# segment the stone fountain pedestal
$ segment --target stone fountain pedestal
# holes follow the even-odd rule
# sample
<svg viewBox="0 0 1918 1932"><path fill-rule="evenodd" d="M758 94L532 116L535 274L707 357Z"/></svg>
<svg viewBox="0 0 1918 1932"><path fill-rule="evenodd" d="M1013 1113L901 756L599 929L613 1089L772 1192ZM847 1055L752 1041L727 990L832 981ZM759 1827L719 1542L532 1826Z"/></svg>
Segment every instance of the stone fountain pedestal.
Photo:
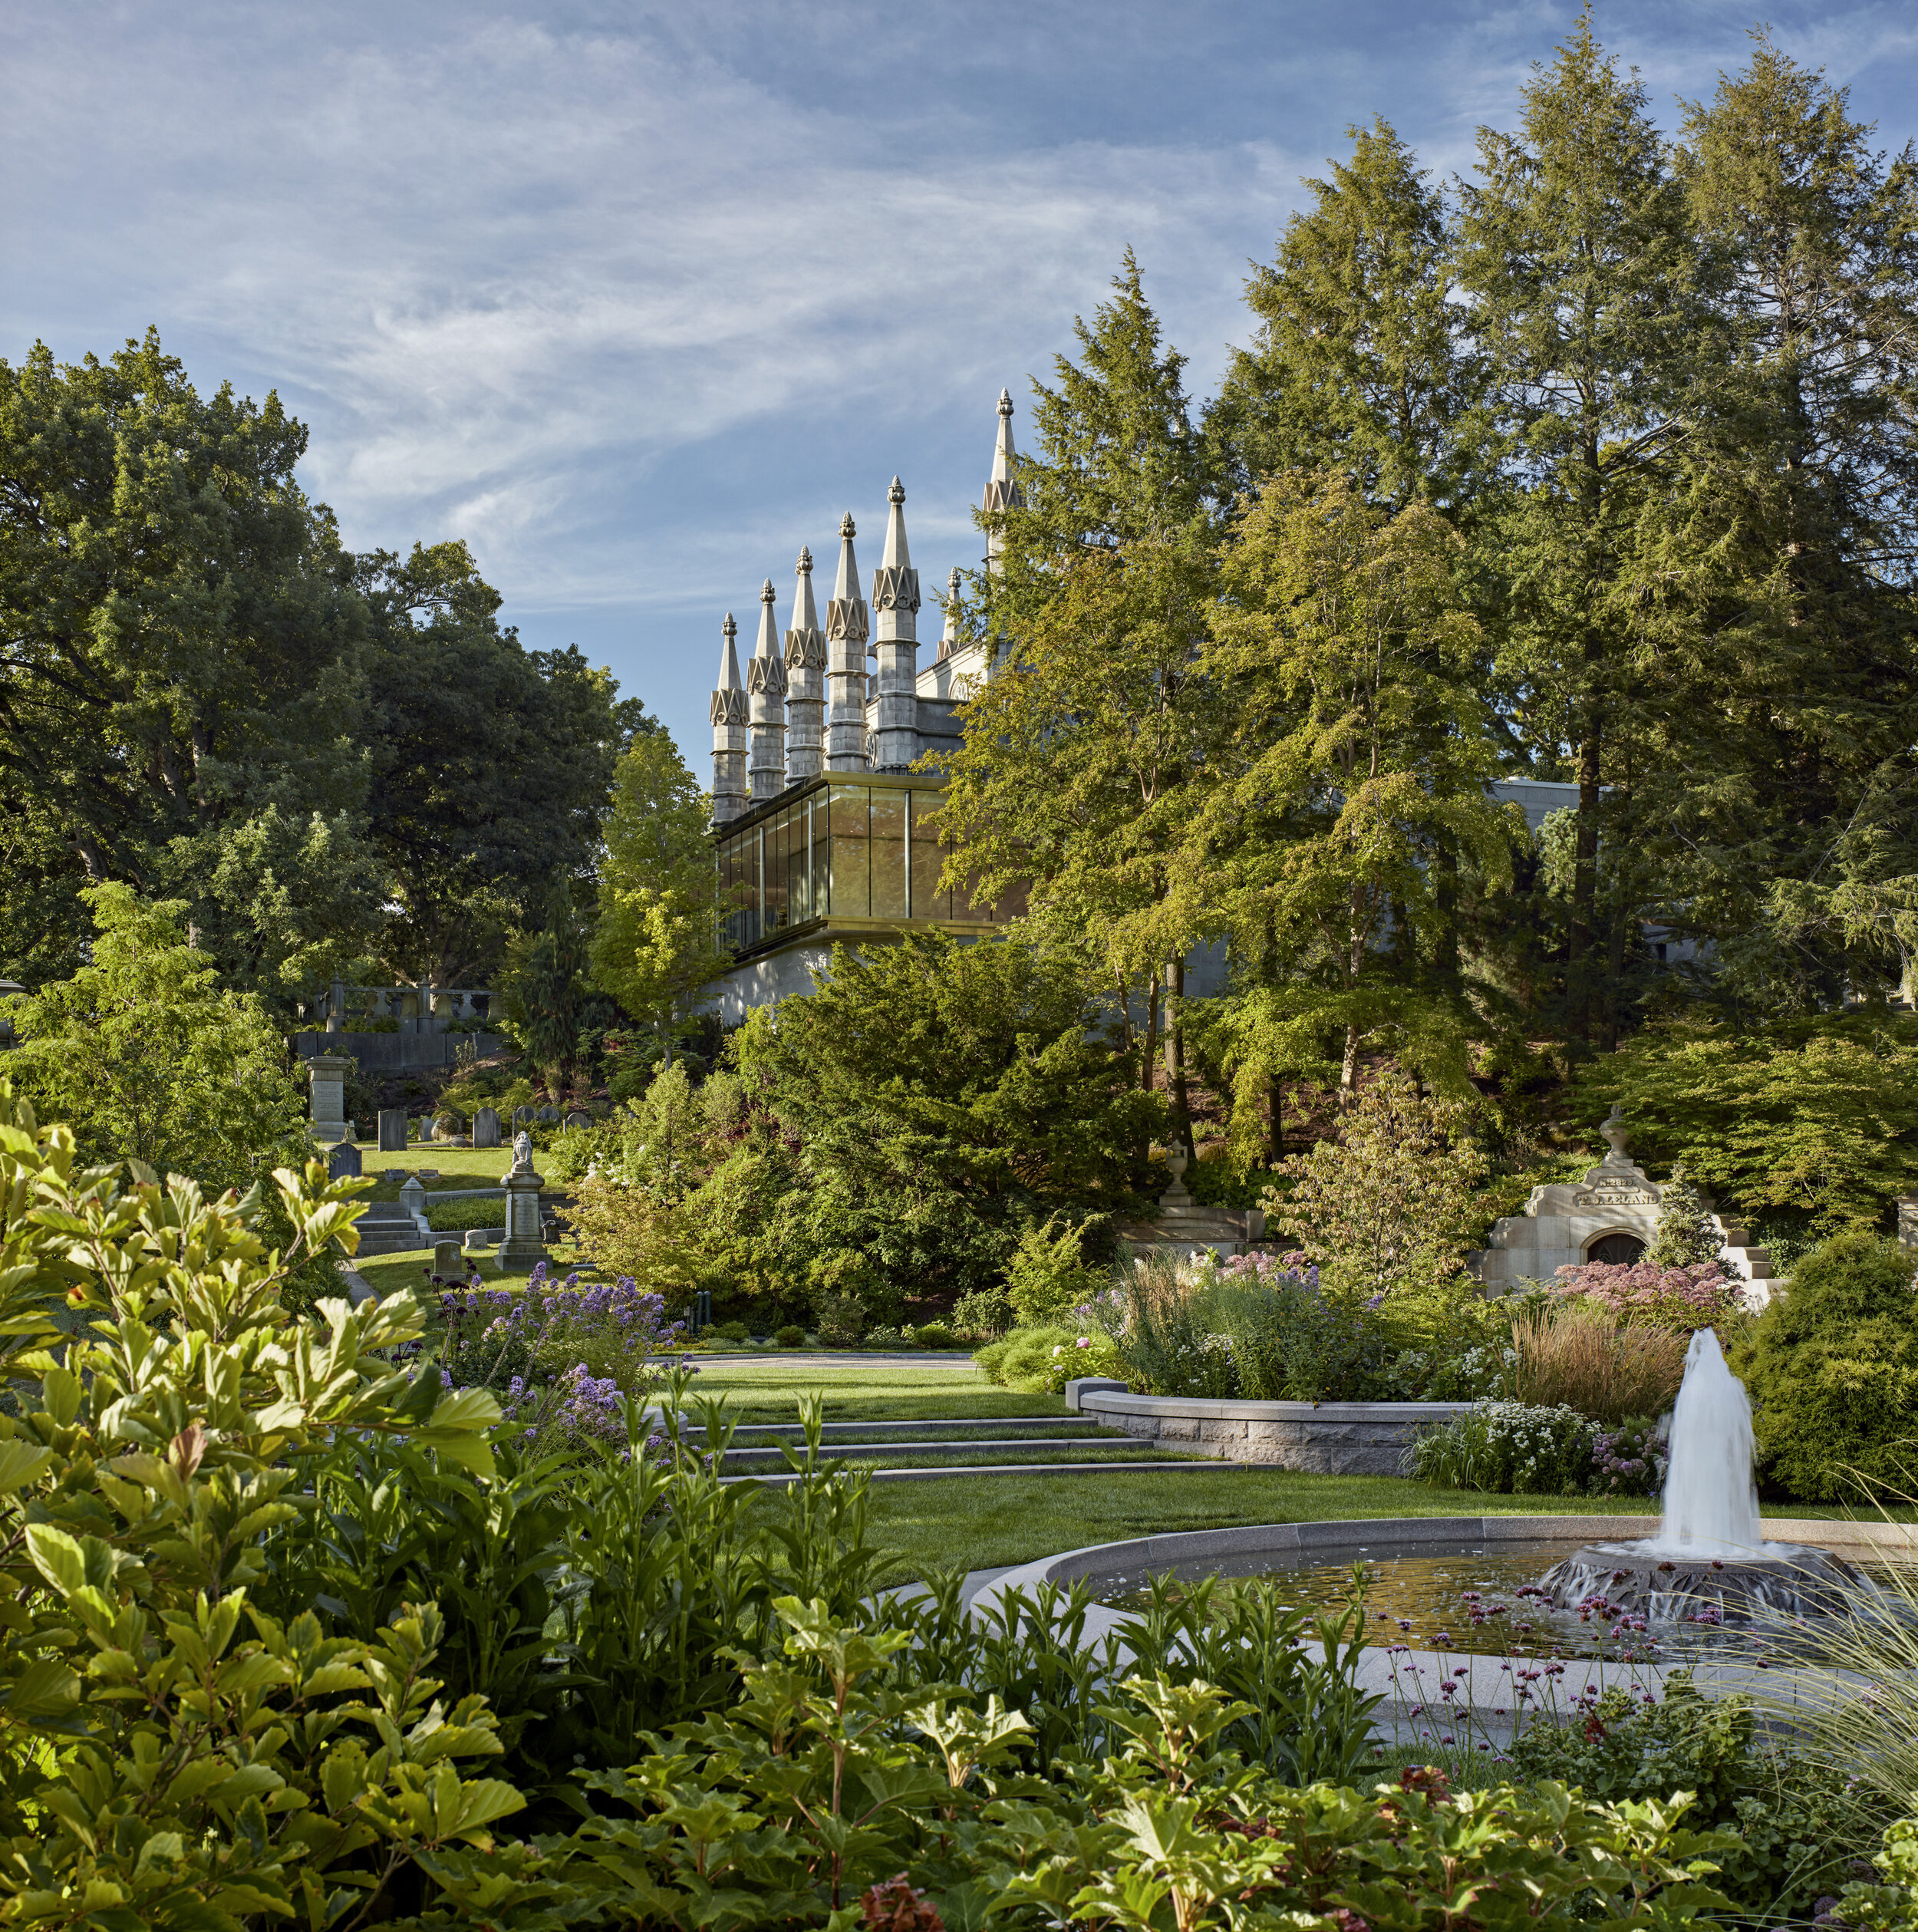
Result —
<svg viewBox="0 0 1918 1932"><path fill-rule="evenodd" d="M1656 1621L1696 1620L1742 1622L1766 1616L1835 1614L1863 1581L1857 1571L1842 1558L1806 1545L1771 1545L1749 1555L1722 1558L1663 1551L1654 1543L1587 1545L1555 1564L1541 1577L1537 1589L1556 1608L1576 1610L1597 1597L1619 1610Z"/></svg>

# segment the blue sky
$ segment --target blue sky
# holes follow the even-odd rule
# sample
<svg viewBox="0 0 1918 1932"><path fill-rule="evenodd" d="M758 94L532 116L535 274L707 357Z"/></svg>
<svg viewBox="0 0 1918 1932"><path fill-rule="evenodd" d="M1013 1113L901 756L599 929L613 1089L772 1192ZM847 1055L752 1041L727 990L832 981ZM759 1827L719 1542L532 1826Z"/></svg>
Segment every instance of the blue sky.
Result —
<svg viewBox="0 0 1918 1932"><path fill-rule="evenodd" d="M15 360L38 337L64 358L110 349L153 322L203 387L275 387L313 431L304 475L356 548L465 536L529 644L578 643L667 721L704 780L720 617L730 607L750 637L761 578L773 575L785 622L798 546L829 559L840 513L852 509L875 563L887 483L901 474L914 556L928 583L979 553L969 516L988 470L999 387L1023 398L1099 297L1128 242L1201 393L1245 331L1241 282L1350 122L1383 113L1437 170L1468 169L1478 125L1510 126L1524 73L1563 37L1577 9L1539 0L1314 0L756 5L240 4L12 0L0 13L0 355ZM1794 3L1767 12L1779 44L1844 84L1893 149L1918 132L1918 7L1908 0ZM1606 44L1641 69L1664 123L1743 59L1753 11L1709 0L1607 0L1597 16Z"/></svg>

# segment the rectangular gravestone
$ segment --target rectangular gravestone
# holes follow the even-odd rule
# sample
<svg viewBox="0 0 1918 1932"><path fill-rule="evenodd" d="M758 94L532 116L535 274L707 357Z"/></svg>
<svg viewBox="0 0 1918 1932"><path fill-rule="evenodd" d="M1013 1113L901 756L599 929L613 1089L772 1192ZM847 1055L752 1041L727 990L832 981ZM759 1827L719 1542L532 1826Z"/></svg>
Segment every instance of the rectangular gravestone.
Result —
<svg viewBox="0 0 1918 1932"><path fill-rule="evenodd" d="M378 1146L380 1152L404 1151L407 1144L407 1117L404 1109L382 1109L378 1114Z"/></svg>
<svg viewBox="0 0 1918 1932"><path fill-rule="evenodd" d="M328 1165L329 1178L334 1179L346 1177L361 1177L363 1171L361 1155L358 1146L350 1142L343 1142L335 1146L329 1154Z"/></svg>
<svg viewBox="0 0 1918 1932"><path fill-rule="evenodd" d="M501 1146L501 1124L498 1112L491 1107L481 1107L475 1115L473 1129L473 1144L475 1148L495 1148Z"/></svg>

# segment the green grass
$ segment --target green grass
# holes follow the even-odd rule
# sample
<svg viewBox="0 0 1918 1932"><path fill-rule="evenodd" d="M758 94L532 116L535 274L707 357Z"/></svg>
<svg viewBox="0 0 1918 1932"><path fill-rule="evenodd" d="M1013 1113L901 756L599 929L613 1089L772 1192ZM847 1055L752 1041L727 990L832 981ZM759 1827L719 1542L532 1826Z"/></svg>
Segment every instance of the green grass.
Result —
<svg viewBox="0 0 1918 1932"><path fill-rule="evenodd" d="M1310 1475L1279 1471L1223 1469L1214 1475L998 1477L874 1485L868 1495L868 1517L876 1541L900 1555L915 1578L939 1568L967 1571L1019 1564L1086 1545L1159 1534L1267 1523L1387 1517L1480 1516L1495 1515L1656 1515L1659 1505L1646 1499L1502 1496L1428 1488L1406 1479ZM1841 1510L1783 1505L1764 1510L1770 1516L1839 1517Z"/></svg>
<svg viewBox="0 0 1918 1932"><path fill-rule="evenodd" d="M826 1365L808 1367L776 1360L729 1360L723 1356L697 1357L700 1368L690 1390L695 1400L723 1398L728 1413L744 1424L794 1421L800 1395L816 1391L822 1397L824 1419L828 1422L1066 1415L1063 1396L1020 1394L997 1387L975 1368L885 1363L851 1353Z"/></svg>
<svg viewBox="0 0 1918 1932"><path fill-rule="evenodd" d="M403 1151L381 1152L374 1142L358 1142L364 1175L371 1178L391 1169L402 1169L410 1174L422 1167L439 1170L435 1179L422 1179L421 1185L429 1193L439 1189L466 1189L499 1185L512 1162L511 1146L489 1149L413 1144ZM367 1198L380 1200L397 1199L404 1182L381 1180Z"/></svg>
<svg viewBox="0 0 1918 1932"><path fill-rule="evenodd" d="M382 1297L404 1289L424 1287L433 1255L431 1248L383 1254L354 1261L354 1267L375 1294ZM488 1260L481 1263L482 1285L509 1287L526 1282L529 1270L502 1275ZM549 1246L552 1272L562 1278L569 1268L571 1249L561 1244ZM446 1238L457 1238L450 1233Z"/></svg>

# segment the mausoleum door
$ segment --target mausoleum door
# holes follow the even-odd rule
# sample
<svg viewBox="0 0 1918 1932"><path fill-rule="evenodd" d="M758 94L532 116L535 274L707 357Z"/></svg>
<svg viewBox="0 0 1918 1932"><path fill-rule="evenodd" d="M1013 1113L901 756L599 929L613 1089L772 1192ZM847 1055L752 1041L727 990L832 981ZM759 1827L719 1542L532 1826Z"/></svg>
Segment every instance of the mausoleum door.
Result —
<svg viewBox="0 0 1918 1932"><path fill-rule="evenodd" d="M1626 1266L1636 1264L1645 1253L1646 1244L1642 1239L1626 1232L1614 1232L1602 1235L1589 1244L1584 1253L1587 1261Z"/></svg>

